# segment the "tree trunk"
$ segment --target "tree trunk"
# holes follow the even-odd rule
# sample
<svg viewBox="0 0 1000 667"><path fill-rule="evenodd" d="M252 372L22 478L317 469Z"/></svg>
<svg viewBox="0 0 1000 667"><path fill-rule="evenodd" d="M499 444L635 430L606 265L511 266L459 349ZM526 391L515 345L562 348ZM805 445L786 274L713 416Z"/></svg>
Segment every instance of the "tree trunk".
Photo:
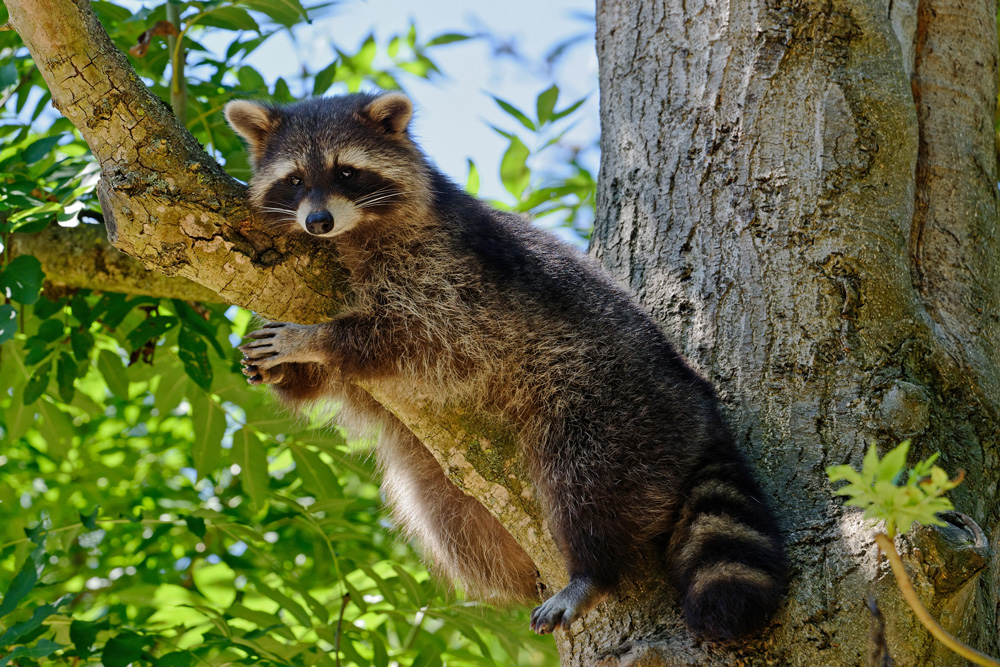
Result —
<svg viewBox="0 0 1000 667"><path fill-rule="evenodd" d="M992 123L997 72L995 10L991 2L950 8L940 0L893 0L889 7L871 0L712 3L695 0L602 0L597 8L603 133L601 185L593 251L642 300L691 359L717 386L729 410L730 421L782 518L793 566L788 603L766 634L736 646L699 645L686 633L657 562L640 562L621 592L558 638L565 665L859 665L867 653L869 618L864 599L875 590L887 619L889 647L899 666L953 663L923 632L898 597L862 520L832 500L823 469L829 464L857 463L871 438L887 445L911 436L921 457L939 448L948 470L966 469L968 481L953 494L958 508L986 527L987 538L962 521L951 530L921 529L900 542L922 596L948 627L984 650L997 652L998 558L987 546L1000 535L996 433L998 429L996 169ZM256 227L243 201L243 190L206 156L160 102L151 96L104 34L85 1L5 0L12 20L52 91L54 102L80 129L104 169L99 191L114 245L159 271L188 278L226 299L274 318L309 323L330 317L345 298L336 256ZM472 412L432 413L414 396L376 396L421 438L456 483L483 502L525 547L551 587L566 579L505 425L485 422Z"/></svg>
<svg viewBox="0 0 1000 667"><path fill-rule="evenodd" d="M902 601L877 555L867 523L832 499L825 466L859 462L870 441L888 446L910 437L919 457L940 449L946 470L966 469L966 483L952 494L957 508L987 528L988 539L967 526L918 530L901 543L925 601L958 635L987 651L997 652L998 558L988 550L998 537L998 313L997 183L993 124L997 74L996 8L994 2L844 0L788 3L620 0L598 2L597 50L601 67L602 163L593 253L642 300L695 365L714 382L728 408L729 419L783 520L793 566L788 603L768 634L734 652L693 648L681 656L653 645L629 654L651 664L856 665L865 663L870 622L865 599L874 590L886 616L888 646L898 665L961 664L931 640ZM565 647L582 665L609 648L583 639ZM653 637L664 620L648 617L628 635Z"/></svg>

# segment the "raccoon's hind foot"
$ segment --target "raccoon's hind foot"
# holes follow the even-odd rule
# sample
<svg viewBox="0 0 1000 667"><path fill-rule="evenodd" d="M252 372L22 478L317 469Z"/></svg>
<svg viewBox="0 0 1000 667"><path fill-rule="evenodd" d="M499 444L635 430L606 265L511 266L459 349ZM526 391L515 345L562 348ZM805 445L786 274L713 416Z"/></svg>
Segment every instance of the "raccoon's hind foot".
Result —
<svg viewBox="0 0 1000 667"><path fill-rule="evenodd" d="M607 596L608 591L600 588L587 576L574 576L564 588L532 611L530 626L531 630L539 634L551 633L556 628L567 630L573 622L580 618Z"/></svg>
<svg viewBox="0 0 1000 667"><path fill-rule="evenodd" d="M322 350L323 343L316 325L302 325L291 323L267 323L262 329L252 332L245 337L250 340L237 348L244 354L243 365L261 370L268 370L282 363L325 363L329 360ZM261 374L261 382L267 383Z"/></svg>

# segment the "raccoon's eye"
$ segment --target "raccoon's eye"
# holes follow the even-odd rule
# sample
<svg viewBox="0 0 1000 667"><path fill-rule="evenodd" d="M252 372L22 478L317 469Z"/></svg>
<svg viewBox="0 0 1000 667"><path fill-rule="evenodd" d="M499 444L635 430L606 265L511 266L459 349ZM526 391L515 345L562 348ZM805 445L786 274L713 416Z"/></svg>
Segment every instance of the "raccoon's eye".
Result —
<svg viewBox="0 0 1000 667"><path fill-rule="evenodd" d="M297 176L290 176L287 180L289 184L295 187L299 186L302 182L301 178Z"/></svg>
<svg viewBox="0 0 1000 667"><path fill-rule="evenodd" d="M352 178L356 173L354 168L350 167L340 167L337 174L338 179L343 180L347 180Z"/></svg>

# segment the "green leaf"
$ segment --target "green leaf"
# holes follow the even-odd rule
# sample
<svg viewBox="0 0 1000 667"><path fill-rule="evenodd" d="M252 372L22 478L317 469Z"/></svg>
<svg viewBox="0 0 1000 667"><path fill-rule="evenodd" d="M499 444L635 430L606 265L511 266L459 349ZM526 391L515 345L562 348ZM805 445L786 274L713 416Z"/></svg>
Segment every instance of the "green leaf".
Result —
<svg viewBox="0 0 1000 667"><path fill-rule="evenodd" d="M235 572L226 564L221 562L213 564L202 564L192 570L192 578L196 586L203 596L218 607L223 609L227 608L235 602L237 592L235 586Z"/></svg>
<svg viewBox="0 0 1000 667"><path fill-rule="evenodd" d="M480 187L480 178L478 170L475 164L471 159L467 159L468 167L468 176L465 188L468 193L473 196L477 195Z"/></svg>
<svg viewBox="0 0 1000 667"><path fill-rule="evenodd" d="M442 663L440 655L435 647L428 645L421 649L410 664L410 667L440 667Z"/></svg>
<svg viewBox="0 0 1000 667"><path fill-rule="evenodd" d="M108 621L90 622L74 619L71 624L70 629L70 639L80 656L84 657L88 656L93 652L92 648L100 631L108 629L110 625Z"/></svg>
<svg viewBox="0 0 1000 667"><path fill-rule="evenodd" d="M204 538L206 531L206 523L203 518L194 516L185 516L184 520L189 530L199 538Z"/></svg>
<svg viewBox="0 0 1000 667"><path fill-rule="evenodd" d="M95 343L93 337L88 331L81 331L73 330L70 334L71 349L76 360L83 362L89 360L89 353Z"/></svg>
<svg viewBox="0 0 1000 667"><path fill-rule="evenodd" d="M80 322L81 326L86 327L90 325L93 321L91 309L83 293L76 293L73 297L70 303L72 315Z"/></svg>
<svg viewBox="0 0 1000 667"><path fill-rule="evenodd" d="M881 460L878 466L877 480L890 481L894 483L899 479L906 466L906 459L911 441L906 440L885 455Z"/></svg>
<svg viewBox="0 0 1000 667"><path fill-rule="evenodd" d="M17 332L18 327L17 322L17 311L10 305L4 304L0 306L0 344L12 339Z"/></svg>
<svg viewBox="0 0 1000 667"><path fill-rule="evenodd" d="M35 586L43 569L45 554L43 541L40 539L36 546L13 579L7 591L0 602L0 618L13 611L17 605Z"/></svg>
<svg viewBox="0 0 1000 667"><path fill-rule="evenodd" d="M72 401L75 391L74 383L76 378L76 362L68 353L62 352L59 356L57 364L56 376L59 394L63 401L67 403Z"/></svg>
<svg viewBox="0 0 1000 667"><path fill-rule="evenodd" d="M17 83L19 79L16 66L13 61L9 61L0 68L0 90L4 89Z"/></svg>
<svg viewBox="0 0 1000 667"><path fill-rule="evenodd" d="M6 290L10 297L14 300L28 305L36 303L39 297L41 287L45 276L38 259L30 255L20 255L12 260L0 276L0 292Z"/></svg>
<svg viewBox="0 0 1000 667"><path fill-rule="evenodd" d="M243 427L234 435L231 460L241 467L239 475L242 488L257 509L262 509L266 501L269 484L268 464L264 447L258 438Z"/></svg>
<svg viewBox="0 0 1000 667"><path fill-rule="evenodd" d="M269 90L263 77L257 70L252 67L246 65L239 68L237 76L242 90L248 93L265 93Z"/></svg>
<svg viewBox="0 0 1000 667"><path fill-rule="evenodd" d="M287 83L283 77L278 77L275 82L273 89L272 97L278 102L284 104L293 103L294 98Z"/></svg>
<svg viewBox="0 0 1000 667"><path fill-rule="evenodd" d="M276 602L283 609L287 611L302 625L306 627L312 627L312 620L307 611L297 602L286 594L267 585L263 581L255 580L254 585L258 592Z"/></svg>
<svg viewBox="0 0 1000 667"><path fill-rule="evenodd" d="M56 145L64 136L63 133L51 136L42 138L32 143L23 150L22 157L26 164L31 165L37 162L48 155Z"/></svg>
<svg viewBox="0 0 1000 667"><path fill-rule="evenodd" d="M166 654L156 660L152 663L154 667L191 667L194 661L194 655L187 651L175 651Z"/></svg>
<svg viewBox="0 0 1000 667"><path fill-rule="evenodd" d="M373 667L388 667L389 663L389 658L387 648L380 636L374 633L370 633L369 638L374 654L372 660Z"/></svg>
<svg viewBox="0 0 1000 667"><path fill-rule="evenodd" d="M32 404L43 394L49 383L49 376L52 364L51 360L36 368L26 386L24 392L24 401L26 405Z"/></svg>
<svg viewBox="0 0 1000 667"><path fill-rule="evenodd" d="M131 663L138 661L145 646L150 641L145 637L133 632L126 631L118 634L106 643L102 653L101 660L105 667L127 667Z"/></svg>
<svg viewBox="0 0 1000 667"><path fill-rule="evenodd" d="M251 10L263 13L277 23L289 28L303 21L310 22L306 10L298 0L240 0L240 4Z"/></svg>
<svg viewBox="0 0 1000 667"><path fill-rule="evenodd" d="M494 99L499 106L506 112L517 120L525 127L533 132L536 131L536 126L526 115L514 106L498 97L494 96Z"/></svg>
<svg viewBox="0 0 1000 667"><path fill-rule="evenodd" d="M180 330L178 336L178 354L187 374L198 386L207 392L211 387L213 372L208 356L208 348L204 340L185 325Z"/></svg>
<svg viewBox="0 0 1000 667"><path fill-rule="evenodd" d="M60 607L66 604L72 599L73 595L65 595L57 600L53 603L40 606L34 609L31 617L27 620L9 627L6 632L0 635L0 650L15 643L19 639L29 633L39 628L45 619L57 612Z"/></svg>
<svg viewBox="0 0 1000 667"><path fill-rule="evenodd" d="M557 121L571 114L575 111L588 99L584 97L561 111L556 112L552 115L551 120L553 122Z"/></svg>
<svg viewBox="0 0 1000 667"><path fill-rule="evenodd" d="M260 32L258 24L245 9L233 6L219 6L206 10L197 20L197 24L214 27L233 31L248 30Z"/></svg>
<svg viewBox="0 0 1000 667"><path fill-rule="evenodd" d="M110 350L103 349L98 352L97 361L97 368L103 377L110 392L116 397L123 400L129 400L129 380L122 362L119 356Z"/></svg>
<svg viewBox="0 0 1000 667"><path fill-rule="evenodd" d="M171 316L153 315L142 322L132 331L128 334L127 340L132 351L136 351L152 339L157 338L178 324L177 318Z"/></svg>
<svg viewBox="0 0 1000 667"><path fill-rule="evenodd" d="M879 461L877 450L875 443L871 443L863 460L862 467L862 475L870 480L874 480L877 474Z"/></svg>
<svg viewBox="0 0 1000 667"><path fill-rule="evenodd" d="M468 40L472 38L472 36L459 33L444 33L433 38L427 42L426 47L430 47L454 43Z"/></svg>
<svg viewBox="0 0 1000 667"><path fill-rule="evenodd" d="M519 138L514 135L502 159L500 169L501 180L505 188L516 198L520 198L529 184L530 172L525 163L529 155L529 150Z"/></svg>
<svg viewBox="0 0 1000 667"><path fill-rule="evenodd" d="M351 602L363 613L367 613L368 607L367 603L364 600L363 594L355 588L346 577L341 580L350 597Z"/></svg>
<svg viewBox="0 0 1000 667"><path fill-rule="evenodd" d="M399 607L399 601L392 588L369 564L361 563L359 567L375 584L384 598L394 607Z"/></svg>
<svg viewBox="0 0 1000 667"><path fill-rule="evenodd" d="M39 417L36 426L46 445L48 455L55 462L61 461L66 455L69 449L72 437L76 431L71 420L67 414L48 401L39 401L37 407Z"/></svg>
<svg viewBox="0 0 1000 667"><path fill-rule="evenodd" d="M92 531L98 528L96 521L99 513L100 507L96 505L95 506L91 513L88 515L79 514L81 522L86 529Z"/></svg>
<svg viewBox="0 0 1000 667"><path fill-rule="evenodd" d="M321 70L315 75L314 82L313 95L318 96L324 94L334 82L338 64L338 62L335 58L328 66Z"/></svg>
<svg viewBox="0 0 1000 667"><path fill-rule="evenodd" d="M356 54L351 59L351 63L358 72L365 73L369 72L377 52L377 45L373 34L369 34Z"/></svg>
<svg viewBox="0 0 1000 667"><path fill-rule="evenodd" d="M305 488L317 498L322 499L328 498L332 495L339 495L340 485L332 469L322 459L320 455L306 448L298 446L292 446L291 450L298 474Z"/></svg>
<svg viewBox="0 0 1000 667"><path fill-rule="evenodd" d="M20 658L35 659L47 657L56 651L62 648L62 645L45 638L38 640L34 646L30 647L20 646L16 648L8 654L0 658L0 667L5 667L12 661ZM15 665L23 664L16 661Z"/></svg>
<svg viewBox="0 0 1000 667"><path fill-rule="evenodd" d="M63 337L65 328L61 321L54 319L48 319L40 325L36 335L38 338L47 342L53 342Z"/></svg>
<svg viewBox="0 0 1000 667"><path fill-rule="evenodd" d="M33 312L36 317L43 320L47 319L62 309L67 302L66 296L56 300L51 300L48 298L40 298L33 306Z"/></svg>
<svg viewBox="0 0 1000 667"><path fill-rule="evenodd" d="M559 90L556 84L539 94L536 100L536 110L538 122L544 124L552 120L552 114L558 98Z"/></svg>
<svg viewBox="0 0 1000 667"><path fill-rule="evenodd" d="M831 482L846 481L859 484L862 483L861 475L849 465L839 465L835 466L830 466L826 468L826 472Z"/></svg>
<svg viewBox="0 0 1000 667"><path fill-rule="evenodd" d="M195 440L192 447L192 455L193 465L201 477L206 477L217 468L222 456L221 442L225 433L226 423L224 412L205 392L199 391L189 398L191 407L190 415L194 429Z"/></svg>
<svg viewBox="0 0 1000 667"><path fill-rule="evenodd" d="M155 403L160 410L165 413L175 410L183 399L190 395L203 393L193 385L187 374L181 371L181 367L174 365L169 367L162 368L163 372L160 376L155 393Z"/></svg>

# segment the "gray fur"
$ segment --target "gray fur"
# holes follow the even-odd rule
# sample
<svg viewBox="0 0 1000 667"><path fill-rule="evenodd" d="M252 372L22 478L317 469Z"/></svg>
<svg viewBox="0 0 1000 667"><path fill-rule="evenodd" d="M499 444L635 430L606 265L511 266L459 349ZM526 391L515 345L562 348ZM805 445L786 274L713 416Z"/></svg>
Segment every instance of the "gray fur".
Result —
<svg viewBox="0 0 1000 667"><path fill-rule="evenodd" d="M316 242L334 242L351 274L355 296L349 308L331 322L310 326L275 324L256 333L243 348L249 381L271 383L280 396L294 403L339 397L345 401L344 418L379 424L390 439L378 447L390 502L397 502L396 514L425 545L425 551L473 590L508 598L525 598L534 566L509 535L477 502L453 511L445 507L461 495L442 475L428 473L436 464L396 419L363 397L351 382L402 389L413 388L443 405L458 402L515 426L519 444L571 577L569 586L534 611L531 626L541 633L567 626L616 588L623 570L639 549L655 549L670 561L689 625L704 637L727 639L759 628L778 605L783 590L784 554L777 525L722 420L715 392L672 348L649 315L593 261L516 215L496 211L471 198L433 168L411 140L406 127L411 111L404 97L360 94L230 115L230 120L257 156L252 200L273 224L288 224L289 210L301 221L288 229L315 232L300 224L304 216L337 212ZM453 516L475 513L475 530L455 535ZM238 118L267 118L268 133L241 126ZM503 559L482 551L496 542Z"/></svg>

